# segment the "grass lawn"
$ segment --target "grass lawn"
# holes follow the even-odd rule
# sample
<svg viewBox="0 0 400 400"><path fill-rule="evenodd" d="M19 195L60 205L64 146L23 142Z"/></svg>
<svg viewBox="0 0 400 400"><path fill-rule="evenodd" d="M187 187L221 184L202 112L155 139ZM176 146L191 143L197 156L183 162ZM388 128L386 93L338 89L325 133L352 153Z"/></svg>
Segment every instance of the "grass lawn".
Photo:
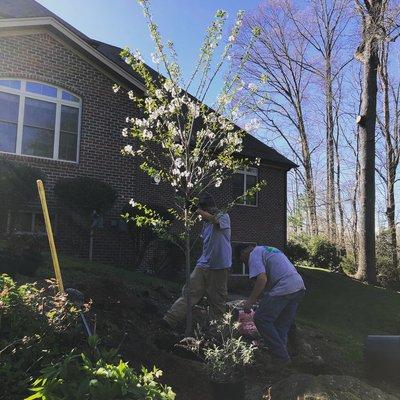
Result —
<svg viewBox="0 0 400 400"><path fill-rule="evenodd" d="M394 291L365 285L343 275L331 273L321 269L313 268L299 268L300 272L304 277L308 291L301 306L297 320L302 325L319 330L340 346L346 356L355 361L361 361L364 339L369 334L400 334L400 294Z"/></svg>
<svg viewBox="0 0 400 400"><path fill-rule="evenodd" d="M305 280L307 288L307 293L299 311L297 319L299 325L320 331L338 346L347 358L354 361L361 361L364 339L369 334L400 334L400 294L389 290L364 285L343 275L331 273L321 269L313 268L299 268ZM121 279L128 285L134 286L140 289L155 288L161 285L178 294L181 285L177 283L159 279L137 272L89 261L61 255L60 262L65 286L68 287L81 280L96 279L96 277L112 276ZM38 270L37 276L44 278L54 275L50 255L46 255L44 266Z"/></svg>

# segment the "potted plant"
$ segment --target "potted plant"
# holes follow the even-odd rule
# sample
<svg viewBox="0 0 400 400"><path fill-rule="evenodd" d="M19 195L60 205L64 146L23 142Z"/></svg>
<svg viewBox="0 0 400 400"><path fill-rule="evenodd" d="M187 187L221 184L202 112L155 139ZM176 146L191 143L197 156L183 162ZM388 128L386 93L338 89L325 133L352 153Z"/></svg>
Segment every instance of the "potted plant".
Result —
<svg viewBox="0 0 400 400"><path fill-rule="evenodd" d="M220 321L211 321L211 328L215 329L214 340L204 348L204 355L205 367L210 378L214 396L216 400L228 399L233 400L245 400L245 392L244 368L253 364L255 347L244 340L238 333L239 323L234 321L232 313L226 313Z"/></svg>

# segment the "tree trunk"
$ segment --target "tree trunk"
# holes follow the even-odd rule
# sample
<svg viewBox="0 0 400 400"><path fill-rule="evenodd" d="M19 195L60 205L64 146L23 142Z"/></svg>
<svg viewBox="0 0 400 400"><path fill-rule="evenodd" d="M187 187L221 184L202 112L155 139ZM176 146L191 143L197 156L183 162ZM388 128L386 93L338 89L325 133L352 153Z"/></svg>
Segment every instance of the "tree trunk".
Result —
<svg viewBox="0 0 400 400"><path fill-rule="evenodd" d="M356 278L371 283L376 283L375 242L375 136L376 116L377 94L377 70L379 62L377 40L373 37L364 42L363 59L363 89L361 102L359 126L360 150L360 202L359 225L359 246L358 253L359 257Z"/></svg>
<svg viewBox="0 0 400 400"><path fill-rule="evenodd" d="M191 254L190 235L190 231L188 227L185 227L185 249L186 271L186 286L185 293L187 306L186 319L186 329L185 333L186 337L190 337L192 334L193 317L192 312L192 306L190 293L191 293L190 277L191 275ZM185 219L188 220L188 210L185 210Z"/></svg>
<svg viewBox="0 0 400 400"><path fill-rule="evenodd" d="M327 226L328 236L331 241L336 242L336 233L337 235L336 224L335 177L334 176L335 172L334 161L334 130L333 107L332 73L330 54L329 52L326 56L325 65L325 86L326 108L326 133L327 171L327 193L326 197L327 209Z"/></svg>
<svg viewBox="0 0 400 400"><path fill-rule="evenodd" d="M305 186L306 192L307 208L309 216L310 226L310 231L312 235L318 235L318 220L316 210L316 196L314 184L313 171L310 151L308 142L308 138L305 129L302 112L298 107L299 134L300 132L302 155L303 159L303 163L305 171Z"/></svg>
<svg viewBox="0 0 400 400"><path fill-rule="evenodd" d="M396 268L398 264L397 241L395 215L395 187L397 164L397 160L394 147L392 142L390 120L389 80L388 63L388 59L389 51L388 44L383 43L381 53L380 69L379 69L383 101L383 124L382 128L385 141L386 153L386 207L387 205L386 212L388 228L391 242L391 255L393 267ZM398 111L395 106L394 112L397 113ZM395 125L394 130L399 128ZM395 135L398 135L395 130Z"/></svg>
<svg viewBox="0 0 400 400"><path fill-rule="evenodd" d="M342 248L346 247L345 246L345 235L344 216L343 201L342 197L341 184L341 178L340 157L339 146L338 142L339 138L338 137L335 143L336 163L337 166L336 171L336 186L338 203L339 219L340 223L339 238L339 243Z"/></svg>
<svg viewBox="0 0 400 400"><path fill-rule="evenodd" d="M397 268L398 264L398 260L397 237L395 215L395 183L394 185L396 173L394 169L390 168L388 172L387 189L387 210L386 212L391 241L391 252L393 267Z"/></svg>

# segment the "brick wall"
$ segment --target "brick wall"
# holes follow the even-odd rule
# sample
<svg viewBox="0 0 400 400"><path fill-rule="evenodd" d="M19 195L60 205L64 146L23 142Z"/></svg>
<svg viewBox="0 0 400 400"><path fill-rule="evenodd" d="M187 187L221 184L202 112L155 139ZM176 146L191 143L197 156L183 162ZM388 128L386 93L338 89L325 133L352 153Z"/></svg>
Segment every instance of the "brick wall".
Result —
<svg viewBox="0 0 400 400"><path fill-rule="evenodd" d="M113 186L118 193L118 199L113 210L106 216L104 229L96 234L94 245L94 258L100 261L126 265L131 262L131 247L127 235L112 229L110 221L117 218L123 206L132 197L140 201L169 206L173 200L173 194L167 186L153 184L151 179L138 170L133 159L120 156L120 150L125 144L120 132L125 125L125 117L135 113L123 91L115 95L111 89L114 81L68 47L46 33L39 32L24 35L0 36L0 77L31 79L61 87L82 97L82 118L79 163L73 163L0 153L1 158L25 163L42 169L46 175L45 183L51 209L58 207L51 192L55 182L62 177L86 176L101 179ZM236 206L231 212L233 233L233 240L262 242L281 247L285 244L285 171L265 167L260 167L259 176L267 181L267 186L259 196L259 207ZM77 251L76 241L80 243L80 255L87 255L88 237L81 237L64 216L62 210L58 210L57 241L60 248L66 252ZM217 202L231 195L230 184L226 182L216 194Z"/></svg>

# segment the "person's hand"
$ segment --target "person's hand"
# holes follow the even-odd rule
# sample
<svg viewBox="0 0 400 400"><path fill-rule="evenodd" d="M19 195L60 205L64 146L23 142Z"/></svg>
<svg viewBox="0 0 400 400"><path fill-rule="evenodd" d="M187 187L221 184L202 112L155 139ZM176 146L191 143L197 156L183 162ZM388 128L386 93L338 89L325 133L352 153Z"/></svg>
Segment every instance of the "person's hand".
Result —
<svg viewBox="0 0 400 400"><path fill-rule="evenodd" d="M245 313L250 313L252 311L252 307L254 303L251 300L247 299L243 304L243 306L242 306Z"/></svg>

